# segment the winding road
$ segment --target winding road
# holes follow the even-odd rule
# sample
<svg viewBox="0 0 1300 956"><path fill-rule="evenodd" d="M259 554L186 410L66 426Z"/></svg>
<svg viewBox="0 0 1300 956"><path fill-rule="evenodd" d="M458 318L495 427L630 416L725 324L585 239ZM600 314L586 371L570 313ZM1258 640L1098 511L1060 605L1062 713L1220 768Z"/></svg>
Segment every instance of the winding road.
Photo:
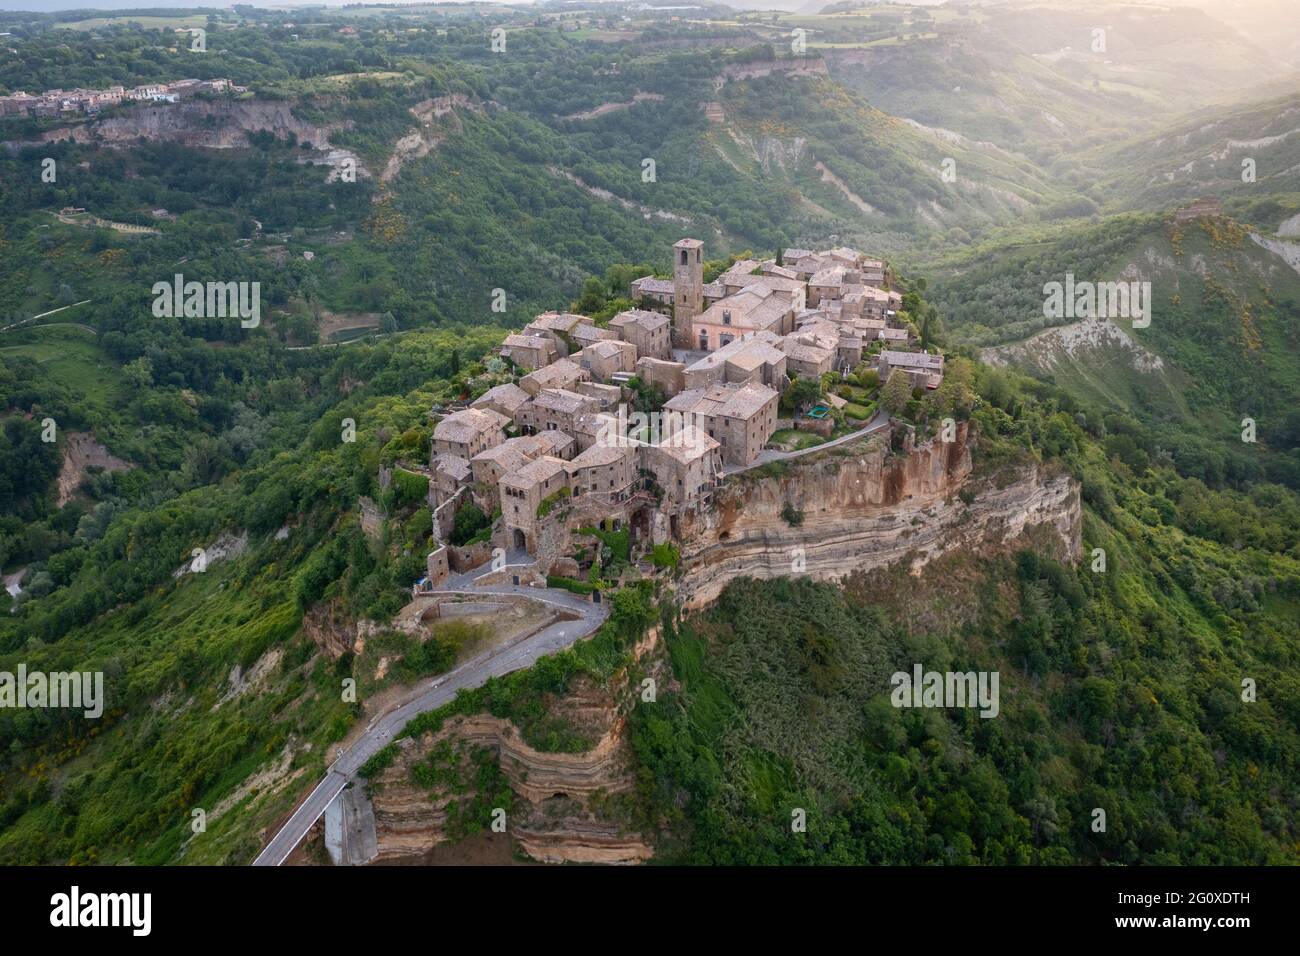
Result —
<svg viewBox="0 0 1300 956"><path fill-rule="evenodd" d="M578 620L560 620L527 637L482 654L429 682L424 692L374 719L361 738L339 755L326 774L253 862L254 866L278 866L284 862L331 803L355 776L359 767L397 737L410 719L451 702L460 690L479 687L490 678L531 666L541 657L566 648L595 631L608 616L608 605L592 603L565 590L507 585L479 586L478 579L492 571L487 565L447 579L440 588L425 593L430 595L483 596L521 596L578 615ZM765 451L752 464L724 469L727 477L775 461L789 460L845 444L887 427L891 417L881 408L865 427L825 443L790 452ZM526 553L515 550L506 556L506 568L528 564Z"/></svg>
<svg viewBox="0 0 1300 956"><path fill-rule="evenodd" d="M594 604L565 590L507 585L477 586L474 572L450 578L443 587L425 594L483 597L521 596L578 616L577 620L560 620L514 643L487 651L428 682L426 689L414 698L374 719L363 735L333 762L326 774L255 859L254 866L280 866L365 762L397 737L410 719L451 702L459 691L479 687L490 678L530 666L543 656L565 649L595 631L608 616L608 604Z"/></svg>

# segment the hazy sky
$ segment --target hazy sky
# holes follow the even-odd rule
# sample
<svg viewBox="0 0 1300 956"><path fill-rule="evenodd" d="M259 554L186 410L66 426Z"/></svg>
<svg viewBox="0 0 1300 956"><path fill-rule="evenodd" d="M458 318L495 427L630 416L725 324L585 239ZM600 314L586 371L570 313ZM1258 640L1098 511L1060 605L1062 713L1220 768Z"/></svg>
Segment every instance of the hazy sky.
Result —
<svg viewBox="0 0 1300 956"><path fill-rule="evenodd" d="M173 9L202 7L207 8L227 8L233 5L234 0L0 0L0 11L37 11L41 12L67 10L120 10L124 9L137 10L161 8ZM272 2L259 2L252 0L252 5L262 7L284 7L298 5L325 6L340 6L357 0L302 0L301 4L279 0ZM383 0L382 5L392 5L414 2L429 2L429 0ZM530 0L509 0L515 3L526 3ZM494 2L494 0L478 0L478 2ZM381 5L378 0L373 5Z"/></svg>

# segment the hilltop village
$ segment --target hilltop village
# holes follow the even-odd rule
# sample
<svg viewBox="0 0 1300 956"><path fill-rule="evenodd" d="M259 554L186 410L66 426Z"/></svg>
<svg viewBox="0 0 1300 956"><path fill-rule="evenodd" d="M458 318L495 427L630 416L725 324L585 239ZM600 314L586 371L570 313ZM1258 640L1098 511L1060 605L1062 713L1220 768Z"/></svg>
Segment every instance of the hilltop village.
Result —
<svg viewBox="0 0 1300 956"><path fill-rule="evenodd" d="M21 90L0 98L0 117L11 116L47 117L73 113L96 114L105 108L131 102L174 103L199 95L242 94L249 92L247 87L233 84L227 79L202 80L191 78L177 81L145 84L129 88L117 84L104 89L81 89L66 90L55 88L34 95Z"/></svg>
<svg viewBox="0 0 1300 956"><path fill-rule="evenodd" d="M637 305L600 324L586 315L548 311L505 339L498 350L503 380L464 405L439 410L427 471L436 548L428 557L428 576L417 588L432 588L451 574L483 563L494 545L530 559L550 576L578 574L571 535L592 529L626 530L643 549L673 541L683 513L709 507L720 479L833 440L851 438L887 425L889 416L870 399L876 385L900 377L915 394L942 384L943 355L913 346L914 334L899 317L903 300L888 264L845 247L821 252L787 248L778 260L741 259L706 283L702 241L687 238L673 245L673 279L648 276L633 280L627 293ZM466 507L485 520L473 541L453 543L459 516Z"/></svg>

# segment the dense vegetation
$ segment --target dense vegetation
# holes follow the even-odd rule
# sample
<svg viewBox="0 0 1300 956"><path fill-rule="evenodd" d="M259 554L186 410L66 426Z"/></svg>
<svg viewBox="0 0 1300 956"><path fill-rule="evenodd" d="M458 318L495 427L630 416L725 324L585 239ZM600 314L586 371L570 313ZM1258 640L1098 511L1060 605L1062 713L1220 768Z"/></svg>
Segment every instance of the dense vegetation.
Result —
<svg viewBox="0 0 1300 956"><path fill-rule="evenodd" d="M841 591L804 582L733 586L715 609L683 621L667 608L665 638L680 691L633 711L640 786L627 818L660 838L663 858L696 862L1294 862L1300 444L1299 280L1241 224L1271 235L1300 209L1284 118L1294 96L1224 108L1217 94L1249 76L1237 39L1209 66L1194 51L1220 30L1195 11L1159 11L1117 41L1109 66L1054 54L1088 42L1083 16L1037 7L1017 36L1005 30L1006 10L844 9L845 16L742 14L710 7L688 17L632 5L393 9L159 11L140 26L93 14L0 13L15 54L0 64L0 92L225 77L330 133L371 175L329 182L322 145L254 129L236 149L204 149L145 137L104 147L90 117L0 118L0 571L21 574L23 592L0 614L0 670L104 670L109 701L99 722L62 710L0 709L0 863L246 862L362 711L339 691L352 678L364 695L444 669L483 633L445 628L429 643L382 631L373 643L400 658L391 672L319 651L330 626L392 619L423 572L431 523L423 475L432 407L467 398L501 371L483 353L539 310L571 306L603 320L625 307L628 280L667 267L670 244L686 233L706 239L710 279L743 251L850 243L890 257L904 274L906 318L949 355L943 390L881 396L924 433L946 414L976 423L981 468L1044 460L1083 481L1086 547L1108 551L1104 575L1024 554L977 566L957 559L917 580L858 579ZM612 620L593 638L418 718L407 734L438 728L449 714L485 711L512 720L535 748L580 752L594 740L555 715L554 702L586 681L610 688L639 671L628 650L662 611L650 587L614 592ZM1158 313L1137 341L1165 364L1151 376L1113 359L1016 363L1040 380L979 364L979 348L1015 344L1044 328L1041 285L1064 275L1113 278L1134 262L1154 281ZM888 708L887 677L921 659L929 667L999 669L1007 696L999 719ZM263 323L153 317L151 287L180 271L187 279L259 282ZM789 59L791 29L806 28L826 76L761 76L714 85L726 70ZM1260 182L1250 189L1203 156L1259 136ZM1229 217L1174 228L1168 209L1205 191L1223 192ZM627 566L629 533L590 529L603 575ZM429 148L380 181L398 140L415 131ZM481 542L493 516L463 510L452 541ZM74 438L118 461L73 470ZM501 787L474 754L462 790ZM208 29L209 57L190 53L176 27ZM461 105L423 122L411 110L453 94ZM1156 92L1141 97L1123 77L1138 58ZM552 579L579 594L608 586L593 567L592 580ZM186 573L196 547L218 554L203 573ZM1112 821L1104 838L1086 826L1097 805ZM682 555L661 545L652 563L675 571ZM1241 417L1258 420L1259 443L1239 441ZM423 771L434 782L452 771L444 752ZM808 833L790 834L793 807L808 810ZM508 53L491 52L489 30L507 28ZM1259 702L1240 701L1241 678L1258 682ZM879 381L841 384L866 402ZM128 122L138 109L123 105L99 120ZM1215 100L1215 116L1180 114ZM642 387L638 408L663 401Z"/></svg>
<svg viewBox="0 0 1300 956"><path fill-rule="evenodd" d="M1050 453L1082 478L1086 503L1084 561L1076 568L1027 552L986 563L963 556L944 559L918 581L898 572L857 576L843 590L804 581L737 582L709 610L666 627L667 646L681 693L636 711L635 738L647 824L665 829L665 860L699 863L1054 864L1083 862L1217 864L1295 863L1297 804L1293 785L1300 758L1296 616L1300 606L1300 498L1276 486L1258 486L1248 495L1213 491L1164 467L1134 481L1108 466L1103 448L1049 399L1016 393L1017 422L993 428L1003 382L986 381L976 418L996 441L996 456ZM972 709L897 709L890 704L890 675L921 663L926 670L1000 672L1001 713L985 720ZM1106 551L1106 570L1094 573L1089 557L1096 546ZM795 810L806 811L807 832L791 830ZM1092 829L1096 807L1106 810L1106 831ZM1246 680L1259 689L1257 701L1244 701Z"/></svg>

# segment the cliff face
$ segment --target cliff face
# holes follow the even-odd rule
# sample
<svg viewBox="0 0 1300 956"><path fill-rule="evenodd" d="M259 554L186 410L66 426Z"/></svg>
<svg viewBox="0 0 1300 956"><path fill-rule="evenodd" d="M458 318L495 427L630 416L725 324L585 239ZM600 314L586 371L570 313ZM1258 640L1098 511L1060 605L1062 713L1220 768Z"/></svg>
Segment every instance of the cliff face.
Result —
<svg viewBox="0 0 1300 956"><path fill-rule="evenodd" d="M192 147L225 149L248 147L248 132L266 130L283 139L292 132L300 142L310 142L314 148L311 160L336 167L346 158L357 162L357 175L369 175L354 153L330 146L330 135L341 128L338 124L320 125L301 120L292 113L292 102L253 100L196 100L176 104L139 106L95 121L46 132L41 137L41 143L69 139L81 143L98 143L111 146L132 146L139 138L176 142Z"/></svg>
<svg viewBox="0 0 1300 956"><path fill-rule="evenodd" d="M890 456L883 441L841 449L792 464L782 476L733 478L718 490L717 508L703 510L681 528L684 573L678 591L686 608L699 608L716 598L730 580L744 576L760 579L804 574L820 580L840 580L853 572L907 561L914 572L945 552L960 548L982 554L1029 542L1065 560L1075 561L1080 554L1081 508L1079 484L1066 475L1052 475L1028 466L996 482L973 478L967 427L962 423L953 442L932 441ZM782 515L788 506L802 513L802 523L792 527Z"/></svg>
<svg viewBox="0 0 1300 956"><path fill-rule="evenodd" d="M374 812L379 862L420 857L447 839L448 806L459 796L448 788L425 789L414 782L412 772L444 740L466 748L486 747L496 754L497 763L517 798L507 820L507 830L524 852L542 862L635 863L649 859L653 850L640 835L629 831L599 811L604 796L629 791L634 783L625 741L625 721L609 694L585 689L562 703L569 715L602 732L593 748L581 753L546 753L528 746L513 723L482 714L451 719L438 733L398 741L399 755L374 781L370 798Z"/></svg>

